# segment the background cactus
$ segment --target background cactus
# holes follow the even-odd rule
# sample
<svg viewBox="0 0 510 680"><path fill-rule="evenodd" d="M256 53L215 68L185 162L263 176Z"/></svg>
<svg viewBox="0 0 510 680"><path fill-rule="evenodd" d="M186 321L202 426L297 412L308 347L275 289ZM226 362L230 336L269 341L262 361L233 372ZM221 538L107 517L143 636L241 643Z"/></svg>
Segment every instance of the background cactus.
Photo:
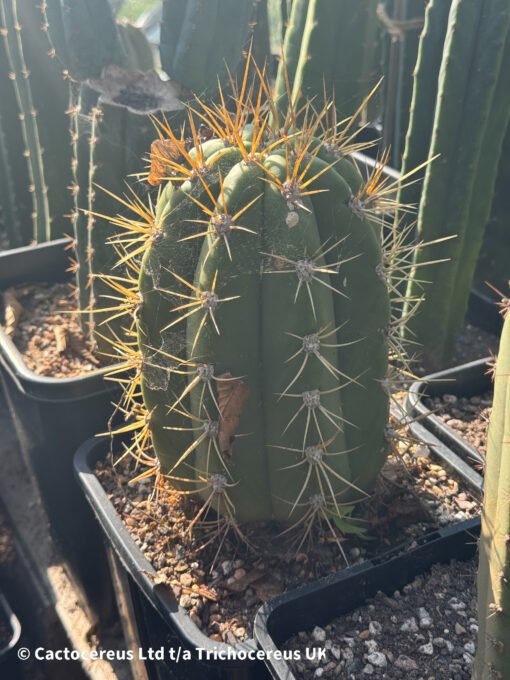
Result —
<svg viewBox="0 0 510 680"><path fill-rule="evenodd" d="M388 0L384 3L379 3L378 12L379 18L387 33L384 48L383 69L385 76L382 95L383 101L382 111L383 131L382 144L384 148L391 148L390 164L397 169L401 167L406 133L408 128L413 87L413 75L416 65L420 38L424 23L424 15L428 0ZM448 5L448 0L441 4Z"/></svg>
<svg viewBox="0 0 510 680"><path fill-rule="evenodd" d="M314 100L318 111L324 106L324 97L334 100L340 120L347 117L360 106L379 79L378 48L380 27L377 15L377 2L373 0L359 0L355 3L345 0L295 0L292 5L288 28L285 37L282 62L277 75L276 91L281 97L279 104L282 109L286 108L285 86L286 68L292 89L292 97L295 102L301 97Z"/></svg>
<svg viewBox="0 0 510 680"><path fill-rule="evenodd" d="M428 266L426 279L434 284L424 287L421 273L412 275L409 287L411 296L424 295L424 302L408 326L408 334L423 346L423 357L429 365L436 367L445 361L463 324L468 299L485 226L488 220L501 149L510 113L510 91L507 86L506 78L510 64L510 6L504 0L487 3L473 3L468 0L454 0L449 15L447 33L440 71L431 143L428 155L440 157L427 167L419 210L417 226L418 237L426 241L453 236L436 248L437 259L449 259L450 263ZM416 109L421 84L419 71L416 80L413 116L419 115ZM414 133L421 136L423 132L415 121ZM419 253L415 261L418 266L423 260ZM410 136L407 144L410 150L413 144Z"/></svg>
<svg viewBox="0 0 510 680"><path fill-rule="evenodd" d="M29 180L30 184L29 190L33 198L33 212L34 236L35 240L43 241L51 238L51 222L48 198L48 188L44 170L43 151L37 119L37 111L32 92L30 80L30 71L26 61L21 35L24 28L18 12L18 4L16 0L6 0L0 8L0 17L2 24L2 33L13 86L19 111L23 114L20 117L23 142L23 147L19 148L18 153L25 153L27 159Z"/></svg>
<svg viewBox="0 0 510 680"><path fill-rule="evenodd" d="M98 101L98 93L86 86L82 87L79 101L73 112L74 180L73 184L74 210L72 215L77 293L84 328L101 352L111 349L105 339L121 333L119 325L113 321L103 322L112 315L101 310L112 307L115 291L100 277L104 274L109 273L118 258L110 241L117 232L110 218L116 214L120 216L124 207L115 197L128 193L133 200L148 189L136 176L144 171L151 142L156 134L149 115L164 111L173 111L181 104L175 99L173 86L159 80L155 73L132 75L120 69L110 69L102 80L91 82L103 91ZM111 103L120 94L121 103ZM121 267L117 273L121 278L124 272Z"/></svg>
<svg viewBox="0 0 510 680"><path fill-rule="evenodd" d="M484 239L478 260L475 276L475 281L477 289L485 294L495 295L495 291L491 291L485 283L489 283L502 292L506 291L509 278L510 244L510 195L508 191L510 184L510 127L509 125L502 150L492 205L490 219L485 230Z"/></svg>
<svg viewBox="0 0 510 680"><path fill-rule="evenodd" d="M160 43L160 54L162 67L170 77L183 87L197 95L210 95L217 92L218 80L225 82L229 72L234 73L242 58L242 53L246 45L250 29L250 21L255 18L255 10L258 3L254 0L189 0L185 2L178 0L163 0L163 10Z"/></svg>
<svg viewBox="0 0 510 680"><path fill-rule="evenodd" d="M510 316L507 309L496 366L493 407L490 419L487 442L487 452L484 478L485 482L478 576L478 644L473 677L477 680L492 678L507 680L510 676L510 637L508 627L508 589L510 551L510 514L508 510L510 482L510 409L509 392L510 360Z"/></svg>

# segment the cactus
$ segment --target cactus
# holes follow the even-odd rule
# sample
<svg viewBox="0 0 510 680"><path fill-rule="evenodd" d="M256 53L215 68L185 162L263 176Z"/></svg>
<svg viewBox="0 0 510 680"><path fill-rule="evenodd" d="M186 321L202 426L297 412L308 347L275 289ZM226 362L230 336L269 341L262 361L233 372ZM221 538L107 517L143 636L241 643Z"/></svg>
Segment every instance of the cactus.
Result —
<svg viewBox="0 0 510 680"><path fill-rule="evenodd" d="M508 191L510 184L510 125L509 125L501 154L496 185L491 210L491 216L484 235L484 239L478 260L475 278L477 289L486 293L490 293L487 283L501 291L505 291L509 278L509 272L508 263L510 259L510 195Z"/></svg>
<svg viewBox="0 0 510 680"><path fill-rule="evenodd" d="M473 678L477 680L496 678L503 680L510 678L510 635L508 627L508 593L510 573L510 540L510 514L508 509L510 482L510 415L509 386L510 364L510 316L507 309L496 365L493 408L491 415L487 440L487 452L485 470L485 483L478 574L478 616L479 620L478 641Z"/></svg>
<svg viewBox="0 0 510 680"><path fill-rule="evenodd" d="M428 241L440 238L447 239L435 249L438 259L449 259L450 263L427 267L427 281L433 281L433 286L424 286L421 275L412 274L408 290L413 297L424 295L424 302L408 326L407 333L423 346L423 358L430 366L437 367L445 361L462 326L477 259L485 226L488 220L502 143L510 114L510 91L505 80L510 66L510 6L505 0L489 3L473 3L468 0L454 0L451 8L439 79L430 156L441 156L427 167L418 216L417 229L419 238ZM424 261L419 253L414 261L418 266ZM416 95L420 86L417 78Z"/></svg>
<svg viewBox="0 0 510 680"><path fill-rule="evenodd" d="M0 6L0 18L2 22L2 32L5 42L5 47L10 67L19 110L24 113L21 117L21 123L24 145L28 161L30 188L33 198L34 238L39 241L49 240L51 236L50 225L50 215L41 142L36 117L36 111L28 78L29 72L26 62L21 37L22 26L18 18L17 4L16 0L7 0Z"/></svg>
<svg viewBox="0 0 510 680"><path fill-rule="evenodd" d="M409 122L407 130L405 149L402 164L402 174L425 163L429 156L429 151L433 128L439 76L451 4L451 0L431 0L427 7L425 15L424 26L421 36L417 59ZM399 199L403 204L418 207L422 190L422 181L416 181L404 185L399 193ZM415 179L423 179L424 169Z"/></svg>
<svg viewBox="0 0 510 680"><path fill-rule="evenodd" d="M1 199L4 219L8 213L11 217L9 225L5 225L9 235L9 245L18 247L31 242L33 238L32 218L33 206L32 196L29 192L30 184L27 159L23 151L25 147L16 95L12 80L9 76L11 69L7 56L5 40L0 39L0 71L2 96L0 98L0 111L5 149L3 159L3 171L6 177L2 180L5 190ZM9 183L9 190L5 187Z"/></svg>
<svg viewBox="0 0 510 680"><path fill-rule="evenodd" d="M381 2L378 11L380 19L387 31L388 36L385 42L384 70L385 74L383 98L383 136L382 143L384 148L391 148L391 167L401 168L401 164L406 132L408 128L412 95L413 77L417 59L420 37L424 22L424 15L427 2L423 0L387 0L386 4ZM444 6L449 2L443 2Z"/></svg>
<svg viewBox="0 0 510 680"><path fill-rule="evenodd" d="M117 31L117 27L111 7L108 0L62 0L62 14L64 34L63 42L67 48L67 59L66 66L72 78L78 81L84 81L89 78L99 78L104 67L114 62L116 53L119 48ZM50 26L50 34L60 26L54 27Z"/></svg>
<svg viewBox="0 0 510 680"><path fill-rule="evenodd" d="M216 136L203 140L193 126L193 148L167 128L172 153L166 158L166 180L154 212L148 209L143 229L138 209L132 228L133 243L121 260L139 268L139 280L118 309L130 312L135 320L138 351L131 342L113 342L132 372L120 408L131 419L123 430L135 433L127 452L148 467L141 476L164 475L183 493L198 493L203 503L198 518L211 508L224 517L227 524L273 519L309 530L316 518L329 523L342 515L342 506L370 494L393 437L389 426L389 353L398 353L393 341L398 332L391 310L391 269L400 259L381 239L383 215L393 210L395 186L382 181L380 167L365 182L350 157L351 133L328 128L320 139L315 136L323 119L308 107L307 126L290 132L295 110L281 127L270 122L275 100L264 101L270 87L263 79L258 93L250 84L237 90L235 115L220 107L213 110L204 103L202 110Z"/></svg>
<svg viewBox="0 0 510 680"><path fill-rule="evenodd" d="M160 44L160 54L162 66L168 75L186 89L198 95L212 95L217 91L218 81L224 81L229 72L234 73L237 66L242 60L242 53L248 39L250 22L254 15L255 0L189 0L185 3L181 0L163 0L163 9Z"/></svg>
<svg viewBox="0 0 510 680"><path fill-rule="evenodd" d="M100 352L108 349L105 338L122 333L116 322L102 323L112 315L102 310L112 307L112 287L102 280L102 275L111 271L116 260L115 251L109 241L117 233L109 217L119 210L119 205L115 197L127 191L130 182L132 194L136 196L135 188L143 185L133 183L133 175L143 173L151 141L155 133L149 115L161 111L171 111L181 106L175 96L175 89L171 83L163 83L154 72L131 74L117 67L111 67L103 73L103 79L89 81L101 94L85 85L81 89L80 100L73 112L74 183L72 189L74 198L73 225L77 294L83 325ZM123 276L120 268L117 275Z"/></svg>
<svg viewBox="0 0 510 680"><path fill-rule="evenodd" d="M376 59L379 25L377 17L377 2L373 0L358 0L355 4L348 0L313 0L306 2L295 0L292 6L288 30L286 34L282 61L277 78L276 90L278 95L285 91L285 69L287 69L292 90L292 98L295 102L301 98L314 99L318 111L324 106L324 97L334 99L340 120L346 118L362 104L378 80L378 69ZM280 102L280 107L286 108L285 97Z"/></svg>

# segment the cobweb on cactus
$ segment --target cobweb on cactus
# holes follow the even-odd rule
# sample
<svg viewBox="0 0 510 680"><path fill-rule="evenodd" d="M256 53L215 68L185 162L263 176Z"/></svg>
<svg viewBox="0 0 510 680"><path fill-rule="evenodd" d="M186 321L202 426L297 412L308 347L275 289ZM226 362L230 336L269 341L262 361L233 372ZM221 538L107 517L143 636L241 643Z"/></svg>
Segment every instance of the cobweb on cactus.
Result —
<svg viewBox="0 0 510 680"><path fill-rule="evenodd" d="M196 101L188 107L188 128L175 131L166 121L158 122L151 167L146 174L159 188L155 206L128 195L119 200L134 213L134 218L113 217L119 232L110 242L118 250L120 274L104 274L112 289L112 314L126 314L127 340L113 340L111 355L125 363L112 369L110 377L126 389L117 410L127 422L115 432L131 436L120 458L133 457L140 479L168 480L182 495L196 497L200 504L188 530L216 522L220 539L232 528L240 538L242 523L275 520L283 525L283 535L297 534L298 549L313 535L317 524L341 541L335 522L371 493L378 473L403 431L397 423L388 426L393 392L411 372L409 350L404 344L402 329L407 320L398 313L405 301L397 284L409 274L410 235L392 226L398 188L412 176L389 181L383 173L385 155L365 180L348 154L360 150L353 120L337 122L332 101L318 113L311 102L291 106L283 120L263 72L255 64L255 79L249 82L249 59L239 87L232 81L230 99L221 90L215 103ZM405 307L414 311L420 299Z"/></svg>

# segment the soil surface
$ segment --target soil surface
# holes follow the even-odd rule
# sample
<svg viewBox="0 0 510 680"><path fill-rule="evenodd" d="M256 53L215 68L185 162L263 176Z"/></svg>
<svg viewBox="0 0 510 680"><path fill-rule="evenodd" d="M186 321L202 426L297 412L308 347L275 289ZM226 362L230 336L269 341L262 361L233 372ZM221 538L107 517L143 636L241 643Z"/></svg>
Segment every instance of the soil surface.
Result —
<svg viewBox="0 0 510 680"><path fill-rule="evenodd" d="M303 533L282 537L280 528L266 524L243 528L244 538L213 525L195 528L190 536L188 528L200 508L189 496L179 497L162 478L156 488L153 479L127 484L141 471L125 460L113 467L110 458L97 466L96 473L112 502L136 542L158 573L155 582L170 586L179 602L199 627L213 640L234 643L251 636L251 623L261 603L305 582L340 570L433 529L479 515L480 502L441 466L425 445L409 446L401 456L390 458L384 468L374 495L356 507L356 516L344 537L327 527L319 528L299 546ZM366 535L357 535L360 528Z"/></svg>
<svg viewBox="0 0 510 680"><path fill-rule="evenodd" d="M486 445L487 433L493 398L492 390L481 395L469 397L458 397L453 394L446 394L425 400L426 406L434 412L434 414L484 456L486 452Z"/></svg>
<svg viewBox="0 0 510 680"><path fill-rule="evenodd" d="M482 329L473 326L467 322L462 332L457 340L451 360L448 363L449 366L455 366L486 357L497 352L499 343L498 337Z"/></svg>
<svg viewBox="0 0 510 680"><path fill-rule="evenodd" d="M90 343L86 340L80 327L75 298L71 285L67 283L27 284L11 288L3 292L3 302L2 325L20 352L28 368L39 375L57 378L68 378L84 374L98 368L99 362L92 354Z"/></svg>
<svg viewBox="0 0 510 680"><path fill-rule="evenodd" d="M284 650L300 650L301 659L289 662L296 677L302 680L337 678L347 680L368 678L394 680L405 678L409 680L469 680L474 657L477 631L476 582L477 559L466 562L453 561L448 565L434 565L429 573L418 577L391 597L380 593L361 608L322 627L316 627L311 631L299 633L284 644ZM306 651L314 648L327 649L325 659L306 660Z"/></svg>

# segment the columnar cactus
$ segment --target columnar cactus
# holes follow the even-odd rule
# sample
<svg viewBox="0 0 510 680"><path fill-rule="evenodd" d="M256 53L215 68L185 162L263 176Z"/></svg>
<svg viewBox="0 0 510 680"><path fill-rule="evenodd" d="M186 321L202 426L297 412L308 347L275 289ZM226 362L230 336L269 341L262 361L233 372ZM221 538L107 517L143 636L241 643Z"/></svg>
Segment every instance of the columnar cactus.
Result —
<svg viewBox="0 0 510 680"><path fill-rule="evenodd" d="M37 113L32 94L29 77L30 72L26 62L21 36L23 28L18 15L18 6L17 0L6 0L0 6L0 19L2 23L2 32L19 110L24 114L20 117L25 152L28 162L30 189L33 199L34 238L39 241L51 239L50 220L50 211L48 199L48 189L44 169L43 152L37 120ZM24 153L21 148L19 152Z"/></svg>
<svg viewBox="0 0 510 680"><path fill-rule="evenodd" d="M169 0L163 0L163 11L161 28L160 49L161 64L166 73L183 87L197 95L211 95L217 91L218 80L223 81L229 73L233 73L242 59L242 53L247 41L250 25L257 4L256 0Z"/></svg>
<svg viewBox="0 0 510 680"><path fill-rule="evenodd" d="M385 76L382 95L384 102L382 117L383 121L383 132L382 143L385 148L391 147L391 166L401 168L406 132L408 128L413 87L413 76L416 64L421 34L424 23L424 15L427 4L426 0L386 0L386 3L379 3L378 14L387 34L384 46L384 69ZM444 0L443 5L448 5L450 1Z"/></svg>
<svg viewBox="0 0 510 680"><path fill-rule="evenodd" d="M354 3L349 0L294 0L284 44L283 57L277 78L276 89L281 96L280 107L286 108L285 83L287 70L292 88L292 97L295 102L301 97L313 99L318 110L324 105L324 96L334 99L340 119L346 118L362 104L377 82L379 69L376 62L377 46L380 30L377 15L377 3L373 0L358 0Z"/></svg>
<svg viewBox="0 0 510 680"><path fill-rule="evenodd" d="M407 130L405 149L402 164L402 170L403 174L425 163L429 156L429 151L433 128L439 76L451 4L451 0L431 0L426 9L423 30L421 34L415 72L409 123ZM399 195L399 199L404 204L418 207L422 190L422 182L414 181L403 186ZM422 178L425 170L421 174Z"/></svg>
<svg viewBox="0 0 510 680"><path fill-rule="evenodd" d="M474 669L474 680L486 680L491 679L508 680L510 673L509 585L510 575L510 514L509 509L510 465L510 316L507 311L496 365L493 408L490 420L487 442L487 453L485 469L485 483L478 576L478 610L479 626L477 651Z"/></svg>
<svg viewBox="0 0 510 680"><path fill-rule="evenodd" d="M27 158L22 152L24 145L18 106L15 91L7 76L11 70L5 48L5 41L0 40L0 86L2 90L2 96L0 100L0 112L3 143L2 166L2 195L0 199L4 225L10 246L18 247L30 242L33 237L31 214L33 210L32 203L32 198L29 193L30 182L28 174Z"/></svg>
<svg viewBox="0 0 510 680"><path fill-rule="evenodd" d="M142 173L145 167L151 142L155 134L149 115L162 111L175 111L183 106L175 96L175 88L169 83L162 82L154 72L132 74L116 67L110 67L103 71L103 79L89 81L96 90L82 85L79 101L72 112L74 157L73 162L74 181L72 187L74 210L72 215L78 303L82 313L82 325L101 352L110 349L105 339L121 333L119 325L111 320L112 314L108 312L114 303L115 290L101 278L110 272L117 259L116 252L109 241L117 233L108 217L122 209L115 197L131 192L132 199L139 194L141 185L133 176ZM116 273L122 278L123 271L120 267Z"/></svg>
<svg viewBox="0 0 510 680"><path fill-rule="evenodd" d="M321 139L314 137L322 122L307 117L308 127L287 132L292 124L272 125L262 111L275 109L247 87L245 101L238 97L238 112L204 109L211 117L206 141L195 131L191 147L168 129L165 181L154 213L149 213L144 234L138 216L132 225L138 253L143 248L137 294L126 298L136 319L138 353L130 342L114 344L135 371L120 408L134 418L123 429L136 433L128 451L149 466L144 475L163 474L181 491L201 495L204 511L211 507L232 522L273 519L309 527L317 517L328 521L342 515L342 506L370 494L387 454L390 440L388 362L394 329L390 306L390 259L381 242L383 213L392 206L391 187L382 179L378 168L366 183L348 154L350 137L329 129ZM253 122L246 125L247 109Z"/></svg>
<svg viewBox="0 0 510 680"><path fill-rule="evenodd" d="M453 346L456 335L461 329L485 226L488 219L502 144L510 115L510 91L507 80L510 63L510 4L504 0L487 3L474 3L469 0L454 0L452 4L440 72L430 153L431 157L440 156L427 167L418 216L417 231L422 240L446 239L436 250L437 258L451 262L427 268L426 281L432 281L433 285L424 286L421 273L412 277L409 290L413 296L424 295L424 302L409 326L409 332L423 347L424 359L433 367L444 362ZM422 255L417 254L416 264L423 263ZM416 125L415 132L420 135L422 130ZM417 77L416 94L421 85Z"/></svg>

